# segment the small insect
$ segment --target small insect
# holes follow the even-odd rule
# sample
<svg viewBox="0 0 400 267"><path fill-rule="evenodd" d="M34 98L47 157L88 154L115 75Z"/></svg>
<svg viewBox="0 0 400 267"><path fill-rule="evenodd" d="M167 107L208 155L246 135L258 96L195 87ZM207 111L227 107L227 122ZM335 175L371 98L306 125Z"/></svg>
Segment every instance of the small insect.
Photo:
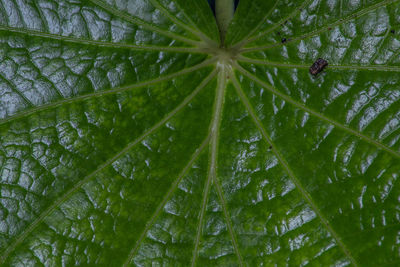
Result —
<svg viewBox="0 0 400 267"><path fill-rule="evenodd" d="M310 74L314 75L314 76L321 72L328 64L329 63L325 60L321 58L318 58L312 65L309 69Z"/></svg>
<svg viewBox="0 0 400 267"><path fill-rule="evenodd" d="M395 34L395 30L393 28L390 32L393 34Z"/></svg>
<svg viewBox="0 0 400 267"><path fill-rule="evenodd" d="M281 43L286 43L287 41L287 39L286 38L282 38L281 41Z"/></svg>

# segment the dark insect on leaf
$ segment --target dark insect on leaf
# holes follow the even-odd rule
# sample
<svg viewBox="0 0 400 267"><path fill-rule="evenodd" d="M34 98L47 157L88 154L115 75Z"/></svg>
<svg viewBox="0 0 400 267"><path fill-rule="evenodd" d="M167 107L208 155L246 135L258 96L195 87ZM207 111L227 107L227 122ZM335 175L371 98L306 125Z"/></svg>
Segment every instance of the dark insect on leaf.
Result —
<svg viewBox="0 0 400 267"><path fill-rule="evenodd" d="M312 75L316 75L322 71L328 64L329 63L325 60L321 58L318 58L312 65L309 70L309 71Z"/></svg>
<svg viewBox="0 0 400 267"><path fill-rule="evenodd" d="M282 38L281 41L281 43L286 43L287 39L286 38Z"/></svg>

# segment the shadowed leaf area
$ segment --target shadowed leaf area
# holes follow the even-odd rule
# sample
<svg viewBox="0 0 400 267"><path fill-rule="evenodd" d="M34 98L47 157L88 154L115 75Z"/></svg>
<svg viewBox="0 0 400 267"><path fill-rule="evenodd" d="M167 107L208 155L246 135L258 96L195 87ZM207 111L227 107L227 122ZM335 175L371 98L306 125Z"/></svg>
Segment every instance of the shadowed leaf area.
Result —
<svg viewBox="0 0 400 267"><path fill-rule="evenodd" d="M207 0L9 0L0 2L0 266L399 266L400 260L400 110L400 2L393 0L276 0L241 0L227 30L219 29ZM320 57L329 64L311 74L309 69Z"/></svg>

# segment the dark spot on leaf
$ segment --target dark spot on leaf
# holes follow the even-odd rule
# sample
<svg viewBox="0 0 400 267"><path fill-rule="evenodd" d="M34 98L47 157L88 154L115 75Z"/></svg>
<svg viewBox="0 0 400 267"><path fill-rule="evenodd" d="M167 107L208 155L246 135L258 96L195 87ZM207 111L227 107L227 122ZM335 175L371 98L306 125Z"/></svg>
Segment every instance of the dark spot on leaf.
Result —
<svg viewBox="0 0 400 267"><path fill-rule="evenodd" d="M282 33L278 32L277 31L277 35L280 35Z"/></svg>
<svg viewBox="0 0 400 267"><path fill-rule="evenodd" d="M389 33L395 34L395 30L393 29L389 31L391 32Z"/></svg>
<svg viewBox="0 0 400 267"><path fill-rule="evenodd" d="M270 151L272 148L272 146L269 146Z"/></svg>
<svg viewBox="0 0 400 267"><path fill-rule="evenodd" d="M328 27L328 30L332 30L332 28L330 27Z"/></svg>
<svg viewBox="0 0 400 267"><path fill-rule="evenodd" d="M286 38L282 38L281 41L281 43L286 43L287 41L287 39Z"/></svg>
<svg viewBox="0 0 400 267"><path fill-rule="evenodd" d="M310 74L314 75L314 76L321 72L328 64L329 63L325 60L321 58L318 58L312 65L309 70Z"/></svg>

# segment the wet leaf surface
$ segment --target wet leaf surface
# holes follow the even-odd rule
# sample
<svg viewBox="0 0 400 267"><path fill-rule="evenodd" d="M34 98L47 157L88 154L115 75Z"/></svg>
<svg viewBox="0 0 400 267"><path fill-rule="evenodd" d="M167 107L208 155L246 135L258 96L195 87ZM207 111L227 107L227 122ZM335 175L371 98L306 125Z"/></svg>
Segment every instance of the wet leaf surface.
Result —
<svg viewBox="0 0 400 267"><path fill-rule="evenodd" d="M400 190L397 182L400 172L400 25L398 1L295 0L287 1L241 0L227 34L224 49L219 43L219 32L207 1L167 0L93 0L87 1L12 0L0 2L0 262L4 266L274 266L396 266L400 260ZM310 74L309 68L320 57L330 64L316 76Z"/></svg>

